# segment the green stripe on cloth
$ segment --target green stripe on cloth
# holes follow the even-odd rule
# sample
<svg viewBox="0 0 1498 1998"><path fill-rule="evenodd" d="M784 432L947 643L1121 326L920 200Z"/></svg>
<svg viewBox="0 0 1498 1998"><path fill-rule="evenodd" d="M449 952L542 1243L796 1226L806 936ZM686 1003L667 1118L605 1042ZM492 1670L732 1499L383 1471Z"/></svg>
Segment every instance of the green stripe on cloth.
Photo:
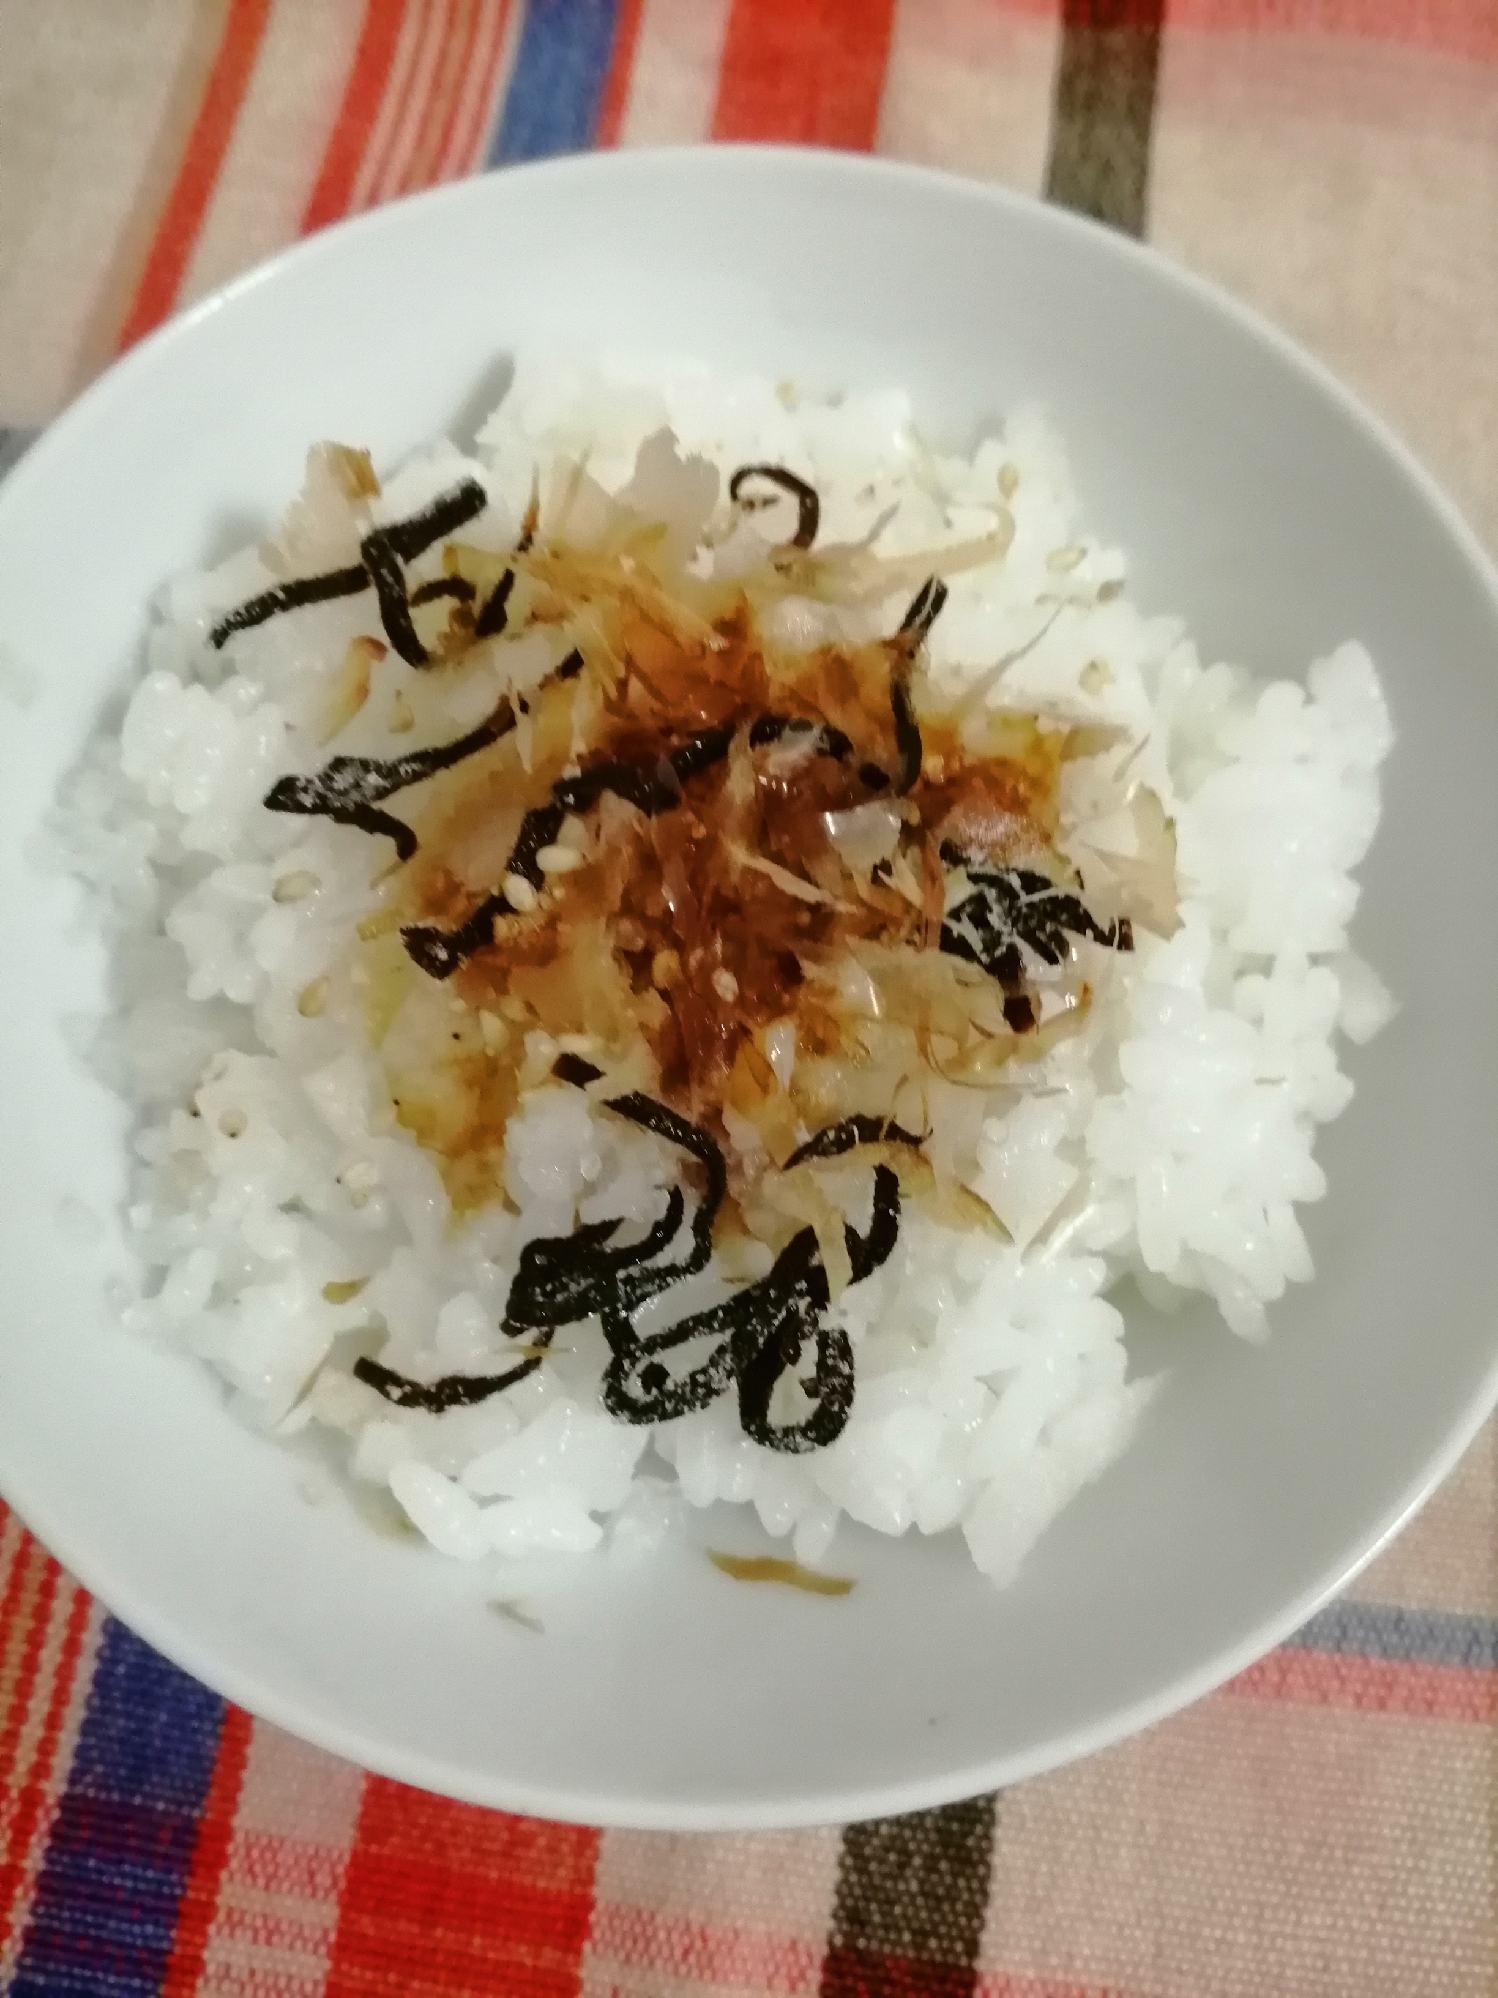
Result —
<svg viewBox="0 0 1498 1998"><path fill-rule="evenodd" d="M1061 37L1053 96L1051 144L1045 186L1046 197L1134 235L1143 235L1146 223L1151 130L1153 122L1164 0L1064 0Z"/></svg>
<svg viewBox="0 0 1498 1998"><path fill-rule="evenodd" d="M820 1998L966 1998L973 1993L988 1901L997 1801L990 1796L935 1810L848 1826L844 1833L828 1945L820 1986Z"/></svg>

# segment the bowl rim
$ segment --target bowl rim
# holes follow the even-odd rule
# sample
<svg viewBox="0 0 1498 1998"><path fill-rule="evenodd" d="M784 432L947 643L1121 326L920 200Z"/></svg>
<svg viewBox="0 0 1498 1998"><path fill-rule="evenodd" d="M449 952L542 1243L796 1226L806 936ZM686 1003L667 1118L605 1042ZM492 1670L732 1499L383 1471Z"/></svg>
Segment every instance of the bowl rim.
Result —
<svg viewBox="0 0 1498 1998"><path fill-rule="evenodd" d="M1498 1343L1485 1373L1438 1447L1407 1485L1312 1583L1246 1633L1153 1690L1062 1736L947 1772L845 1788L821 1799L696 1803L608 1799L486 1777L311 1713L214 1650L97 1567L90 1548L55 1518L45 1496L0 1462L0 1496L61 1564L109 1611L174 1665L246 1711L366 1770L466 1803L578 1825L656 1831L759 1831L808 1828L936 1808L1066 1766L1169 1718L1255 1663L1348 1586L1402 1529L1455 1467L1498 1403ZM594 181L671 172L811 174L830 184L916 188L938 199L980 202L1087 244L1232 326L1331 403L1399 472L1434 516L1484 589L1498 627L1498 567L1459 508L1393 427L1319 359L1262 313L1151 244L1009 186L915 162L801 145L705 142L577 153L506 166L415 192L340 221L289 244L164 322L96 377L38 436L0 482L0 537L10 510L23 505L32 480L47 479L52 452L130 393L135 373L199 332L237 299L326 254L328 241L378 235L397 216L484 203L491 181Z"/></svg>

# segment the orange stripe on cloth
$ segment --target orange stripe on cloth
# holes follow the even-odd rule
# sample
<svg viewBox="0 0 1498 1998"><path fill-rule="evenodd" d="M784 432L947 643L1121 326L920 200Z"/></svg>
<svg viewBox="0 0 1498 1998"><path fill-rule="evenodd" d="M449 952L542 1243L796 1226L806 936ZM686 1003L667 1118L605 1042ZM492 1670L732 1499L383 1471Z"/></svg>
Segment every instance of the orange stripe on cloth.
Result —
<svg viewBox="0 0 1498 1998"><path fill-rule="evenodd" d="M407 0L367 0L363 24L341 103L312 192L302 218L302 230L307 233L342 217L347 211L358 172L370 140L389 79Z"/></svg>
<svg viewBox="0 0 1498 1998"><path fill-rule="evenodd" d="M322 1998L347 1864L355 1835L366 1777L356 1768L257 1720L253 1727L228 1850L195 1998L245 1998L245 1994L274 1992L277 1998Z"/></svg>
<svg viewBox="0 0 1498 1998"><path fill-rule="evenodd" d="M271 0L229 0L227 19L206 88L132 304L118 337L121 350L131 345L171 314L252 74L271 9Z"/></svg>
<svg viewBox="0 0 1498 1998"><path fill-rule="evenodd" d="M779 140L862 150L871 148L876 137L895 0L734 0L727 27L712 136L720 140Z"/></svg>
<svg viewBox="0 0 1498 1998"><path fill-rule="evenodd" d="M1498 1671L1419 1663L1286 1647L1272 1653L1229 1682L1222 1692L1235 1697L1442 1719L1490 1723L1498 1718Z"/></svg>
<svg viewBox="0 0 1498 1998"><path fill-rule="evenodd" d="M474 171L483 163L488 133L494 118L501 74L505 64L510 18L509 0L484 0L484 30L475 62L455 112L451 132L438 165L436 178L445 180Z"/></svg>
<svg viewBox="0 0 1498 1998"><path fill-rule="evenodd" d="M382 115L374 134L350 204L357 210L376 205L401 191L401 176L413 149L449 29L454 0L419 0L408 16Z"/></svg>
<svg viewBox="0 0 1498 1998"><path fill-rule="evenodd" d="M801 1936L771 1932L740 1924L696 1920L638 1905L601 1900L594 1905L588 1953L605 1961L609 1971L644 1971L698 1985L727 1986L776 1998L817 1992L825 1952Z"/></svg>
<svg viewBox="0 0 1498 1998"><path fill-rule="evenodd" d="M191 1865L178 1909L172 1952L161 1984L161 1998L192 1998L199 1985L230 1847L253 1725L248 1714L229 1704L224 1711L217 1757L199 1821Z"/></svg>
<svg viewBox="0 0 1498 1998"><path fill-rule="evenodd" d="M0 1779L13 1780L17 1772L17 1751L36 1682L49 1613L61 1574L59 1566L37 1542L28 1538L15 1564L4 1598L0 1600Z"/></svg>
<svg viewBox="0 0 1498 1998"><path fill-rule="evenodd" d="M451 0L451 12L438 45L436 70L418 118L409 151L390 193L405 193L430 185L436 180L456 120L484 22L480 0Z"/></svg>
<svg viewBox="0 0 1498 1998"><path fill-rule="evenodd" d="M574 1998L589 1921L599 1836L596 1831L504 1815L421 1793L373 1776L366 1785L354 1846L350 1856L326 1989L329 1998L491 1998L491 1993L526 1998Z"/></svg>
<svg viewBox="0 0 1498 1998"><path fill-rule="evenodd" d="M1126 1994L1111 1986L1084 1985L1071 1982L1002 1973L984 1973L977 1979L972 1998L1126 1998Z"/></svg>
<svg viewBox="0 0 1498 1998"><path fill-rule="evenodd" d="M1381 42L1482 61L1498 62L1498 10L1490 0L1170 0L1168 28L1280 37L1312 36Z"/></svg>
<svg viewBox="0 0 1498 1998"><path fill-rule="evenodd" d="M629 96L644 0L620 0L616 22L610 65L600 100L595 135L595 145L602 148L617 145Z"/></svg>

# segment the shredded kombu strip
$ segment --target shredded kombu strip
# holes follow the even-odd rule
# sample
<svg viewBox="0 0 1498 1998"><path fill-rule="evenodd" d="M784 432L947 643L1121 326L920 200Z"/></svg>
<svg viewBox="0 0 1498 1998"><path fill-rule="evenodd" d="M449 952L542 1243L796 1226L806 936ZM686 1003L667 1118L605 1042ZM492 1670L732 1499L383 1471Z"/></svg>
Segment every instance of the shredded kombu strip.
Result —
<svg viewBox="0 0 1498 1998"><path fill-rule="evenodd" d="M394 841L400 863L408 861L419 848L415 832L401 820L377 809L379 801L470 758L512 731L517 723L510 701L505 696L487 721L455 741L387 760L339 755L314 773L282 777L265 796L263 803L271 811L321 816ZM547 679L567 680L581 670L582 655L574 648ZM532 853L524 871L533 886L540 886L542 875ZM556 828L546 838L554 838L563 814L556 814ZM479 941L489 940L486 928ZM492 911L485 922L492 924Z"/></svg>
<svg viewBox="0 0 1498 1998"><path fill-rule="evenodd" d="M361 554L378 599L382 624L393 648L407 663L419 668L430 664L430 655L417 634L411 615L404 565L481 513L489 503L486 491L476 480L468 480L409 519L373 530L361 543Z"/></svg>
<svg viewBox="0 0 1498 1998"><path fill-rule="evenodd" d="M441 595L458 596L472 588L457 579L446 579L409 594L403 566L483 511L489 502L483 486L470 478L411 517L371 531L360 544L360 564L269 588L231 611L212 628L208 641L219 650L232 635L302 606L361 593L373 585L377 593L382 625L394 648L410 665L427 666L430 656L416 634L409 606Z"/></svg>
<svg viewBox="0 0 1498 1998"><path fill-rule="evenodd" d="M414 607L445 598L451 598L463 602L473 602L477 593L474 584L461 576L443 576L418 587L410 596L410 602Z"/></svg>
<svg viewBox="0 0 1498 1998"><path fill-rule="evenodd" d="M1017 999L1025 975L1021 944L1028 946L1047 966L1060 966L1069 952L1068 932L1121 952L1133 950L1132 924L1124 916L1105 926L1099 924L1079 896L1037 871L1021 868L990 870L979 868L959 848L944 843L940 856L949 866L965 866L971 892L945 915L940 935L940 949L983 968ZM1005 1009L1010 1026L1021 1032L1033 1024L1033 1006L1025 999L1030 1018L1022 1024Z"/></svg>
<svg viewBox="0 0 1498 1998"><path fill-rule="evenodd" d="M566 1237L539 1238L524 1245L501 1327L510 1338L526 1337L531 1353L516 1365L491 1375L450 1375L430 1383L417 1382L367 1357L355 1362L354 1374L395 1405L437 1412L486 1400L534 1372L558 1327L597 1315L612 1354L603 1379L603 1406L619 1420L651 1425L709 1405L734 1384L743 1431L764 1446L793 1454L824 1447L842 1432L854 1401L852 1348L843 1329L825 1324L831 1294L814 1229L802 1228L780 1253L769 1273L718 1306L690 1315L664 1331L641 1339L632 1321L643 1306L667 1288L706 1268L711 1257L713 1224L727 1190L726 1163L712 1134L640 1091L607 1100L606 1108L686 1151L705 1170L706 1185L691 1217L689 1253L662 1263L654 1260L676 1244L686 1218L683 1191L672 1187L665 1212L637 1243L611 1247L618 1221L585 1224ZM861 1281L887 1260L897 1241L900 1209L898 1176L883 1164L875 1168L873 1210L868 1234L844 1227L853 1282ZM799 1382L812 1407L800 1420L780 1423L771 1417L771 1400L784 1373L801 1365L806 1346L812 1347L811 1372ZM598 1077L591 1064L564 1056L553 1067L559 1079L581 1085ZM674 1375L665 1357L706 1343L710 1351L693 1366ZM850 1147L830 1133L827 1155Z"/></svg>
<svg viewBox="0 0 1498 1998"><path fill-rule="evenodd" d="M786 1161L784 1169L788 1171L803 1162L828 1159L846 1154L860 1146L883 1142L896 1143L918 1148L923 1141L894 1121L861 1114L855 1114L821 1131L796 1149Z"/></svg>
<svg viewBox="0 0 1498 1998"><path fill-rule="evenodd" d="M738 467L730 478L728 489L730 501L740 503L743 486L750 478L764 479L796 499L798 508L798 527L787 545L802 550L809 549L815 540L820 524L820 501L816 489L784 467L776 464L756 463Z"/></svg>
<svg viewBox="0 0 1498 1998"><path fill-rule="evenodd" d="M399 861L407 862L418 849L417 835L405 822L377 808L380 801L461 762L501 739L515 727L515 716L508 698L502 699L489 719L466 735L451 742L386 760L340 754L313 774L282 777L264 797L265 808L277 812L319 816L394 840Z"/></svg>
<svg viewBox="0 0 1498 1998"><path fill-rule="evenodd" d="M272 587L250 599L230 612L213 627L209 635L211 645L218 650L237 632L255 627L274 616L310 604L360 594L371 586L365 566L361 564Z"/></svg>

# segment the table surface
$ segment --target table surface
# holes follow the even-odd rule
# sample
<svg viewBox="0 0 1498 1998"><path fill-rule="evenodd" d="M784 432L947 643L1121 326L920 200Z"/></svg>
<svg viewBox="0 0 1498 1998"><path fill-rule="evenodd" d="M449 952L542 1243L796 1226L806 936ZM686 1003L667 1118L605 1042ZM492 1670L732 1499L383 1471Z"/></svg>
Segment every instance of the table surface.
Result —
<svg viewBox="0 0 1498 1998"><path fill-rule="evenodd" d="M963 1806L860 1826L786 1835L668 1837L559 1827L454 1805L363 1774L252 1719L181 1675L108 1618L0 1507L0 1993L295 1998L327 1993L702 1998L764 1993L1011 1998L1476 1998L1496 1988L1498 1597L1494 1430L1490 1426L1424 1513L1354 1588L1280 1651L1180 1717L1079 1766ZM1498 541L1498 9L1493 0L1170 0L1042 0L0 0L0 469L124 344L301 232L430 182L560 150L714 138L793 139L930 161L1050 196L1147 238L1266 311L1336 368L1404 432L1493 544Z"/></svg>

